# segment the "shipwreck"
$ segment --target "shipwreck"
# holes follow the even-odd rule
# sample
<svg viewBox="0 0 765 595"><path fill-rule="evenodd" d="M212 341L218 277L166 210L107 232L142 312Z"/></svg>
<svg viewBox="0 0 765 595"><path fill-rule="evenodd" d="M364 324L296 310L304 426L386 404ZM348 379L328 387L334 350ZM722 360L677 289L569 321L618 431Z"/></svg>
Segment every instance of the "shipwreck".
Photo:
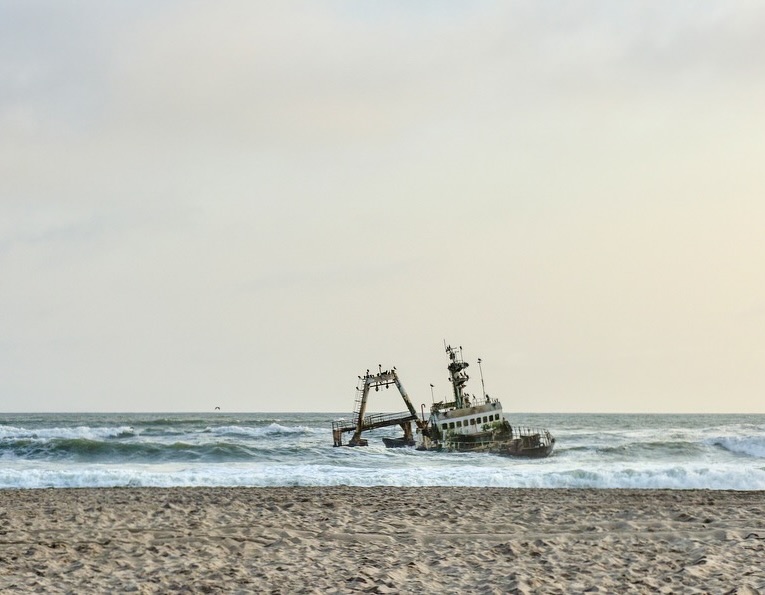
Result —
<svg viewBox="0 0 765 595"><path fill-rule="evenodd" d="M453 397L451 401L432 402L428 416L424 414L425 404L419 417L395 369L384 370L378 365L378 371L359 376L353 413L350 420L337 420L332 423L333 446L365 446L369 444L363 433L377 428L400 426L404 435L393 438L382 438L386 448L411 447L425 451L483 452L506 456L534 458L548 457L554 451L555 439L547 429L512 425L504 415L500 401L486 394L481 373L482 395L469 395L466 388L469 377L466 371L469 365L462 357L462 349L444 345L449 359L448 368ZM397 387L406 407L405 412L366 414L370 393L391 386ZM344 445L343 436L351 432L351 438Z"/></svg>

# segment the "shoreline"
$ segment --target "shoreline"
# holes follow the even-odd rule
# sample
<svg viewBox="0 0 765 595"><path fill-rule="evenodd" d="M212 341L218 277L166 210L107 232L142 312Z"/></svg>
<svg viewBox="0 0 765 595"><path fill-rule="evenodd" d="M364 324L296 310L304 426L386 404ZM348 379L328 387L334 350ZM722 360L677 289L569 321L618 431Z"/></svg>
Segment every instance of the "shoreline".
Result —
<svg viewBox="0 0 765 595"><path fill-rule="evenodd" d="M765 593L765 492L724 490L564 489L445 487L331 487L38 488L0 490L0 589L4 592L83 591L156 593L187 589L193 592L380 593L476 592L480 593L589 592L665 593L696 589L708 592Z"/></svg>

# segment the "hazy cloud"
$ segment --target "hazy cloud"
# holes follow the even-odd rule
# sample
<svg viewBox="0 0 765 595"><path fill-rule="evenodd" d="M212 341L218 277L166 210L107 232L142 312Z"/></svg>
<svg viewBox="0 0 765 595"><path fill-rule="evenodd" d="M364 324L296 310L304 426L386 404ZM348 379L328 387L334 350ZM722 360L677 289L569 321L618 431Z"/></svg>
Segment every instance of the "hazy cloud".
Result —
<svg viewBox="0 0 765 595"><path fill-rule="evenodd" d="M414 399L426 400L430 381L445 391L441 340L460 341L472 357L483 357L491 392L506 396L508 408L560 411L761 411L765 292L762 240L765 133L764 10L758 2L643 4L596 1L580 3L364 3L141 2L119 7L99 3L3 2L0 12L0 409L205 409L213 402L231 410L340 410L350 407L355 373L379 363L398 366Z"/></svg>

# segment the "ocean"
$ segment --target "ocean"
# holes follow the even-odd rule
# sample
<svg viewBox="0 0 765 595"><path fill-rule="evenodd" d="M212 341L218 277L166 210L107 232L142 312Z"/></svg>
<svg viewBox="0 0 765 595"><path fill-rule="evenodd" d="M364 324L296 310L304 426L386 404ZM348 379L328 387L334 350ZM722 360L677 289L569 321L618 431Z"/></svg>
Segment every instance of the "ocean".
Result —
<svg viewBox="0 0 765 595"><path fill-rule="evenodd" d="M639 488L765 490L765 415L505 414L513 424L548 428L557 439L555 453L545 460L524 460L474 453L419 452L411 448L385 449L381 437L400 435L400 429L389 428L366 433L369 447L332 447L331 421L344 414L320 413L214 413L142 413L0 414L0 488L152 486L477 486L555 488Z"/></svg>

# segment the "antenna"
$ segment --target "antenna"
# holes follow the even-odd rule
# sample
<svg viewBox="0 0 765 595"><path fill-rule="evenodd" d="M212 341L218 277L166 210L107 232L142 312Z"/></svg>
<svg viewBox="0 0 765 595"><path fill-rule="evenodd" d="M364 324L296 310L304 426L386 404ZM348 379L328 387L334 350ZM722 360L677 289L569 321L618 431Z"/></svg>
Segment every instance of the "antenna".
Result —
<svg viewBox="0 0 765 595"><path fill-rule="evenodd" d="M482 370L482 359L478 358L477 362L478 362L481 379L483 395L484 400L486 400L486 394L483 375Z"/></svg>

